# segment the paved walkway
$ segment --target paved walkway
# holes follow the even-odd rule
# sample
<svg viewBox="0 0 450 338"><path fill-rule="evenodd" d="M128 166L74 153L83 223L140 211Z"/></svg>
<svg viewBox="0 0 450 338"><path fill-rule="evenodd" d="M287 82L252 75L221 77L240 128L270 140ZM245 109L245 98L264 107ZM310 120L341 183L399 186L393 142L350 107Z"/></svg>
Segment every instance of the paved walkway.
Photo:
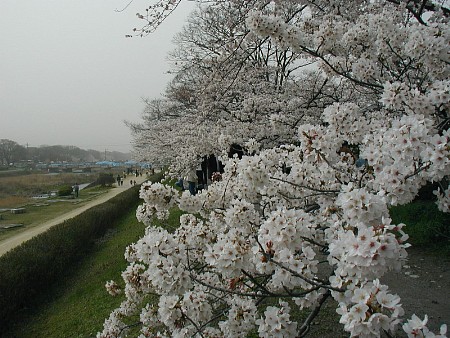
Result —
<svg viewBox="0 0 450 338"><path fill-rule="evenodd" d="M113 188L107 192L92 200L80 207L57 217L50 221L45 222L11 237L0 242L0 256L1 256L10 250L39 234L44 232L53 226L59 224L80 214L96 205L103 203L127 189L131 187L129 180L125 179L123 186ZM135 183L140 184L146 180L145 176L135 178L134 175L130 177L137 182Z"/></svg>

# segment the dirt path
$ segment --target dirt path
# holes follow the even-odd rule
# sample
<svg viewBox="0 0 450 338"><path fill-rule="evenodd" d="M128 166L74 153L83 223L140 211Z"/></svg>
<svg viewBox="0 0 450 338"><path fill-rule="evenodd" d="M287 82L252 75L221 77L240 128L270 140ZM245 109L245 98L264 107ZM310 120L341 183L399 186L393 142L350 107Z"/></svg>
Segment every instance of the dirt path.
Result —
<svg viewBox="0 0 450 338"><path fill-rule="evenodd" d="M129 181L125 181L123 186L117 187L117 186L106 193L88 202L80 207L55 218L53 220L45 222L2 241L0 241L0 256L1 256L10 250L26 241L56 225L76 216L92 207L105 202L115 196L131 187ZM145 176L134 178L137 184L140 184L146 180Z"/></svg>
<svg viewBox="0 0 450 338"><path fill-rule="evenodd" d="M428 327L438 334L441 323L450 325L450 257L440 257L428 253L423 250L413 247L408 249L408 261L400 273L390 273L381 280L388 285L392 293L398 294L401 298L405 314L404 318L411 318L412 313L423 319L426 313L428 316Z"/></svg>

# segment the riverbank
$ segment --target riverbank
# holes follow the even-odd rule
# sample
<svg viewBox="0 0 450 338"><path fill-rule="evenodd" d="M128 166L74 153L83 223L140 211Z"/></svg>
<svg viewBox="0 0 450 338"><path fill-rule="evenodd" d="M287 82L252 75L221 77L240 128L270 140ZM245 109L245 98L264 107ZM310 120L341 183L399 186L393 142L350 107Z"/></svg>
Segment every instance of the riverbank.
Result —
<svg viewBox="0 0 450 338"><path fill-rule="evenodd" d="M132 185L123 183L125 184L121 186L114 186L114 188L103 194L89 201L85 204L59 216L49 221L44 222L28 229L24 229L20 232L13 236L0 241L0 256L4 255L5 253L36 236L46 231L56 225L64 222L97 205L102 204L120 193L132 187ZM146 180L146 176L140 176L132 179L136 181L136 184L140 184Z"/></svg>

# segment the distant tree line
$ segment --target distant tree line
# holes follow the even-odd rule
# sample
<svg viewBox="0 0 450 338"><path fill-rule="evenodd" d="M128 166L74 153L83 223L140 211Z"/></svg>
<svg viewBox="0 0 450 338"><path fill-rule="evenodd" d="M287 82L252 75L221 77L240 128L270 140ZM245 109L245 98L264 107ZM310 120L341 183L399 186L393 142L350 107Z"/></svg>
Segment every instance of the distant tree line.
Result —
<svg viewBox="0 0 450 338"><path fill-rule="evenodd" d="M110 152L102 152L95 150L87 150L81 149L75 146L64 146L60 145L33 147L25 147L12 140L6 139L0 139L0 165L7 166L12 163L16 163L22 161L27 161L31 160L35 163L42 162L46 163L51 162L60 162L64 161L71 162L92 162L104 160L124 161L129 159L129 154L114 151Z"/></svg>

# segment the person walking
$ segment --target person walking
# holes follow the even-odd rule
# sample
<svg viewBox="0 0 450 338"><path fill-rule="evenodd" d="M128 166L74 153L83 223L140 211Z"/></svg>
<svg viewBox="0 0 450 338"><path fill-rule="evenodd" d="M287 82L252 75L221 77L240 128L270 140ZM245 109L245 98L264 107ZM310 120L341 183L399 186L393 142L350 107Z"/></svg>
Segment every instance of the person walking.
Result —
<svg viewBox="0 0 450 338"><path fill-rule="evenodd" d="M192 169L190 170L189 170L185 179L188 183L188 188L191 195L196 195L197 191L197 186L198 178L196 174L196 170Z"/></svg>
<svg viewBox="0 0 450 338"><path fill-rule="evenodd" d="M78 198L79 192L79 187L78 183L75 183L74 188L74 192L75 198Z"/></svg>

